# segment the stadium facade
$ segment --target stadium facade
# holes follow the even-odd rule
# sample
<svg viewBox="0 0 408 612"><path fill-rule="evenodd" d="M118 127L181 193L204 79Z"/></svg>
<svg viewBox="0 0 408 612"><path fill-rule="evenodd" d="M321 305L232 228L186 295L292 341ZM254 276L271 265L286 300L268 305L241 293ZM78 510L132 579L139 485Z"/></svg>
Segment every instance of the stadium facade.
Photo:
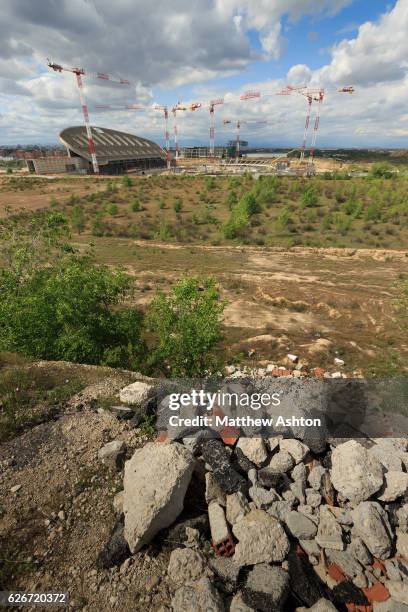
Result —
<svg viewBox="0 0 408 612"><path fill-rule="evenodd" d="M145 138L116 130L99 127L91 127L100 173L112 175L130 172L143 172L166 167L166 158L165 151L157 144ZM75 126L64 129L60 134L60 140L66 148L68 157L35 159L28 160L27 164L30 171L40 174L57 172L92 173L92 159L89 151L87 134L84 126Z"/></svg>

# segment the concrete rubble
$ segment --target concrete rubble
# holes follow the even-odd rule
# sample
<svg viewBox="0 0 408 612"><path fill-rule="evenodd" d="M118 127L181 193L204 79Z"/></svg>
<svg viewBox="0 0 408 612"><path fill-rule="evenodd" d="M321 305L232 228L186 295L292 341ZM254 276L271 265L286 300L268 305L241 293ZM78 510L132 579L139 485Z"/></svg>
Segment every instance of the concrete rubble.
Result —
<svg viewBox="0 0 408 612"><path fill-rule="evenodd" d="M171 596L172 612L209 610L238 612L265 611L301 611L328 612L361 606L368 612L402 610L408 605L408 477L406 463L407 441L385 441L377 439L330 439L315 446L302 433L297 437L277 436L266 438L217 435L210 439L207 432L193 448L188 435L184 440L149 444L137 450L125 466L123 493L115 497L115 512L124 514L124 539L132 555L153 541L169 546L162 530L185 522L184 539L171 551L166 580Z"/></svg>

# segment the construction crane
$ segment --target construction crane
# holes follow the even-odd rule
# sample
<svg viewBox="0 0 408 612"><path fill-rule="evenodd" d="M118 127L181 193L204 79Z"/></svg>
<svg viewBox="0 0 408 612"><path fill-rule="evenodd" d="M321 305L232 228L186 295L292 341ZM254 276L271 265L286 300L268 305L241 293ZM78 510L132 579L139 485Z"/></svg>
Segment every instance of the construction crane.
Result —
<svg viewBox="0 0 408 612"><path fill-rule="evenodd" d="M119 110L143 110L144 108L145 107L139 104L117 105L97 104L93 107L96 109L100 109Z"/></svg>
<svg viewBox="0 0 408 612"><path fill-rule="evenodd" d="M203 105L199 102L194 102L187 106L183 106L179 100L176 105L171 109L173 116L174 142L175 152L175 158L177 161L180 152L178 142L177 114L178 111L194 111L199 109Z"/></svg>
<svg viewBox="0 0 408 612"><path fill-rule="evenodd" d="M88 147L91 157L93 170L95 174L99 174L99 168L97 160L96 151L90 124L88 108L83 90L83 86L82 77L86 75L100 80L114 82L123 85L131 85L128 80L120 78L119 80L112 78L109 74L100 72L95 73L85 72L84 68L74 67L65 67L55 63L47 59L48 67L56 72L61 73L64 71L73 73L75 75L79 93L80 100L88 142Z"/></svg>
<svg viewBox="0 0 408 612"><path fill-rule="evenodd" d="M308 105L305 122L302 144L300 150L300 159L301 163L304 161L306 145L310 123L313 102L317 102L317 107L314 120L313 131L309 156L309 165L313 165L317 137L320 121L320 116L321 106L324 100L327 90L323 88L308 89L307 86L293 86L287 85L278 95L289 95L294 92L302 95L306 98ZM353 94L355 91L353 86L347 86L334 90L338 93L344 93Z"/></svg>
<svg viewBox="0 0 408 612"><path fill-rule="evenodd" d="M241 152L240 147L241 142L240 135L241 125L252 125L250 124L258 125L264 125L268 124L268 120L237 120L236 122L229 119L224 119L223 122L224 125L235 124L236 130L236 145L235 156L238 161Z"/></svg>
<svg viewBox="0 0 408 612"><path fill-rule="evenodd" d="M209 138L210 144L209 153L210 157L215 157L215 119L214 114L215 110L215 106L224 104L224 98L219 98L210 101L209 107L210 117L210 121Z"/></svg>
<svg viewBox="0 0 408 612"><path fill-rule="evenodd" d="M168 124L168 107L166 106L161 106L157 104L153 106L154 111L155 110L163 111L165 123L165 141L166 161L167 169L169 170L171 168L170 149L169 135Z"/></svg>

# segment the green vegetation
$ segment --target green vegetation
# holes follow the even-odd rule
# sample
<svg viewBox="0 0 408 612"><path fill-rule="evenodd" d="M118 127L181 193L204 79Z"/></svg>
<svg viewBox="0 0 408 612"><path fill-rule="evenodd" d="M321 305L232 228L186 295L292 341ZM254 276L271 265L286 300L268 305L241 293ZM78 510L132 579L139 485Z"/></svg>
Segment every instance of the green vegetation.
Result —
<svg viewBox="0 0 408 612"><path fill-rule="evenodd" d="M220 300L214 280L208 278L202 285L198 278L190 278L179 282L173 288L171 294L167 296L161 293L154 298L147 316L147 325L157 340L152 346L150 357L153 368L159 368L163 374L175 377L203 375L207 371L216 371L221 365L214 352L214 348L221 339L219 320L226 304Z"/></svg>

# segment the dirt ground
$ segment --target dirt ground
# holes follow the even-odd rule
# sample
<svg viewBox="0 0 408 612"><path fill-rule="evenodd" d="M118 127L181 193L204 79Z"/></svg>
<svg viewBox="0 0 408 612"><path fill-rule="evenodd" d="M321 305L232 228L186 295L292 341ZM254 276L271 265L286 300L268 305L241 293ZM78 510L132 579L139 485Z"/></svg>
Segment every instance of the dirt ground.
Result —
<svg viewBox="0 0 408 612"><path fill-rule="evenodd" d="M126 441L129 456L149 438L139 429L132 429L126 422L117 420L107 409L118 389L129 382L129 374L123 375L117 371L107 376L103 368L84 367L93 380L96 372L100 380L85 389L81 396L67 402L57 418L36 426L0 446L0 584L3 589L11 590L68 592L73 608L84 610L157 610L170 599L166 582L163 578L168 564L168 552L159 553L152 545L122 567L109 570L97 570L95 565L96 557L106 542L115 522L112 499L121 488L123 474L101 463L97 455L100 448L110 440L117 439ZM72 367L60 363L61 378L73 376ZM44 363L38 367L48 368L53 365ZM10 490L16 486L21 486L17 493ZM71 366L78 370L84 366Z"/></svg>

